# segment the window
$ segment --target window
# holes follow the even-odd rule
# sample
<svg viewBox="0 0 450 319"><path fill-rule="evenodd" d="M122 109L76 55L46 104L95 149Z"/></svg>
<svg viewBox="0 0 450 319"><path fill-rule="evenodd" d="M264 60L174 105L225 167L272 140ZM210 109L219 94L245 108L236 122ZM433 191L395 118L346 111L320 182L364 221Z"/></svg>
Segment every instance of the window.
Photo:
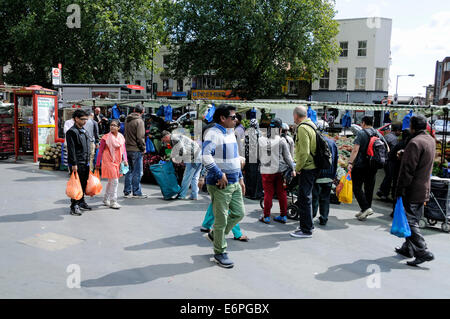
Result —
<svg viewBox="0 0 450 319"><path fill-rule="evenodd" d="M383 90L384 84L383 86L384 80L384 69L380 68L377 68L376 71L376 85L375 89L378 91L383 91Z"/></svg>
<svg viewBox="0 0 450 319"><path fill-rule="evenodd" d="M164 68L168 68L169 60L170 62L169 55L164 55L163 58L163 66Z"/></svg>
<svg viewBox="0 0 450 319"><path fill-rule="evenodd" d="M182 80L177 80L177 90L178 92L182 92L183 90L183 80L181 79Z"/></svg>
<svg viewBox="0 0 450 319"><path fill-rule="evenodd" d="M151 80L147 80L146 83L146 92L147 94L151 94L151 88L152 84Z"/></svg>
<svg viewBox="0 0 450 319"><path fill-rule="evenodd" d="M288 84L288 94L293 95L298 95L298 81L289 81Z"/></svg>
<svg viewBox="0 0 450 319"><path fill-rule="evenodd" d="M169 79L164 79L163 82L163 91L166 92L168 91L169 87Z"/></svg>
<svg viewBox="0 0 450 319"><path fill-rule="evenodd" d="M358 56L367 56L367 41L358 41Z"/></svg>
<svg viewBox="0 0 450 319"><path fill-rule="evenodd" d="M365 90L366 82L366 68L356 68L355 81L355 90Z"/></svg>
<svg viewBox="0 0 450 319"><path fill-rule="evenodd" d="M348 69L346 68L338 68L337 85L337 89L340 90L346 90L347 88L347 77Z"/></svg>
<svg viewBox="0 0 450 319"><path fill-rule="evenodd" d="M340 47L342 50L340 56L341 57L347 57L348 55L348 42L340 42Z"/></svg>
<svg viewBox="0 0 450 319"><path fill-rule="evenodd" d="M135 85L141 86L141 81L140 80L136 80L135 83ZM135 94L139 94L140 92L140 90L135 90Z"/></svg>
<svg viewBox="0 0 450 319"><path fill-rule="evenodd" d="M325 70L323 75L320 79L319 84L319 89L329 89L329 71Z"/></svg>

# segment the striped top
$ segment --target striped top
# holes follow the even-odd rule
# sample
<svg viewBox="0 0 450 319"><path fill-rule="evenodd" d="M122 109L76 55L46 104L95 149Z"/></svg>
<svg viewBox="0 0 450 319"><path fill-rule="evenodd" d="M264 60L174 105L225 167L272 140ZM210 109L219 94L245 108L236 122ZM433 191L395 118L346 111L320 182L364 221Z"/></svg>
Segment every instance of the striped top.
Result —
<svg viewBox="0 0 450 319"><path fill-rule="evenodd" d="M243 177L240 166L240 161L237 141L233 129L225 129L222 125L216 124L206 132L202 148L202 157L204 166L207 171L206 182L209 185L216 185L217 181L222 178L223 173L225 173L229 184L233 184L239 182Z"/></svg>

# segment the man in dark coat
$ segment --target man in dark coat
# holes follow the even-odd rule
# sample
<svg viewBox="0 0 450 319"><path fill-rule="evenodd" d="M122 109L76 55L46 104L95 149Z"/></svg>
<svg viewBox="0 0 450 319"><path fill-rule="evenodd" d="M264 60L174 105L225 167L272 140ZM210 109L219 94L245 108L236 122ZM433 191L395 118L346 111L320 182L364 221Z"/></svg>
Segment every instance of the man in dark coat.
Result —
<svg viewBox="0 0 450 319"><path fill-rule="evenodd" d="M83 197L79 200L71 199L70 213L73 215L78 216L82 215L80 208L86 210L92 210L85 201L84 196L89 175L89 163L90 147L91 143L89 134L84 128L85 125L88 119L89 114L85 111L81 109L77 109L73 114L74 124L67 132L66 135L68 155L68 162L70 173L74 172L78 174L83 192Z"/></svg>
<svg viewBox="0 0 450 319"><path fill-rule="evenodd" d="M430 197L431 180L430 180L436 149L435 141L431 136L426 133L427 121L425 117L421 115L416 115L411 118L410 130L412 137L403 151L397 187L397 196L402 196L408 222L411 229L411 236L406 238L406 241L401 248L396 248L397 253L409 258L415 257L414 261L407 262L407 265L416 266L424 262L434 260L434 255L427 248L425 240L419 229L419 220L423 217L424 211L424 203L428 201Z"/></svg>

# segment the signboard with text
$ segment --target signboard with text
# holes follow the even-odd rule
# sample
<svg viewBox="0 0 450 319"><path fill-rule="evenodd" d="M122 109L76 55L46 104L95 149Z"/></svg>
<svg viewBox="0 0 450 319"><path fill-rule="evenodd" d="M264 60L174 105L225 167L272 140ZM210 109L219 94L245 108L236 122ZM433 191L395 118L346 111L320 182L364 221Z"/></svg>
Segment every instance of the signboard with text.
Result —
<svg viewBox="0 0 450 319"><path fill-rule="evenodd" d="M233 95L233 91L231 90L192 90L192 99L194 100L198 99L215 100L240 100L240 97Z"/></svg>

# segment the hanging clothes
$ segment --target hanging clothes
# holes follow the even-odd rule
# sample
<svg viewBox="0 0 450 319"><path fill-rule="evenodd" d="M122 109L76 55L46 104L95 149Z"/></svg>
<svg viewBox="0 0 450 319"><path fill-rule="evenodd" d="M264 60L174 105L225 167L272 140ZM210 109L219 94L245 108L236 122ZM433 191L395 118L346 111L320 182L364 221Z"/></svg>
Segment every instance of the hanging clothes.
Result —
<svg viewBox="0 0 450 319"><path fill-rule="evenodd" d="M317 112L310 107L312 106L308 106L307 115L307 117L311 119L313 123L317 125Z"/></svg>
<svg viewBox="0 0 450 319"><path fill-rule="evenodd" d="M205 117L205 118L207 121L209 123L213 121L213 116L215 112L215 104L213 103L211 107L209 109Z"/></svg>
<svg viewBox="0 0 450 319"><path fill-rule="evenodd" d="M118 104L114 104L114 106L112 108L111 113L112 119L119 119L119 118L121 114L121 112L117 105Z"/></svg>
<svg viewBox="0 0 450 319"><path fill-rule="evenodd" d="M160 117L164 116L164 107L162 104L157 111L156 114L159 118Z"/></svg>
<svg viewBox="0 0 450 319"><path fill-rule="evenodd" d="M347 128L351 127L352 123L351 115L350 114L349 110L347 110L341 121L342 127L346 127Z"/></svg>
<svg viewBox="0 0 450 319"><path fill-rule="evenodd" d="M256 109L253 107L250 112L250 120L252 119L256 119L257 115Z"/></svg>
<svg viewBox="0 0 450 319"><path fill-rule="evenodd" d="M392 121L390 117L390 112L388 111L386 111L384 115L384 124L391 123L392 123Z"/></svg>
<svg viewBox="0 0 450 319"><path fill-rule="evenodd" d="M413 117L414 116L413 111L412 109L403 119L402 131L403 130L405 130L410 128L410 123L411 117Z"/></svg>
<svg viewBox="0 0 450 319"><path fill-rule="evenodd" d="M164 108L164 111L165 121L172 121L172 108L169 103L169 105Z"/></svg>

